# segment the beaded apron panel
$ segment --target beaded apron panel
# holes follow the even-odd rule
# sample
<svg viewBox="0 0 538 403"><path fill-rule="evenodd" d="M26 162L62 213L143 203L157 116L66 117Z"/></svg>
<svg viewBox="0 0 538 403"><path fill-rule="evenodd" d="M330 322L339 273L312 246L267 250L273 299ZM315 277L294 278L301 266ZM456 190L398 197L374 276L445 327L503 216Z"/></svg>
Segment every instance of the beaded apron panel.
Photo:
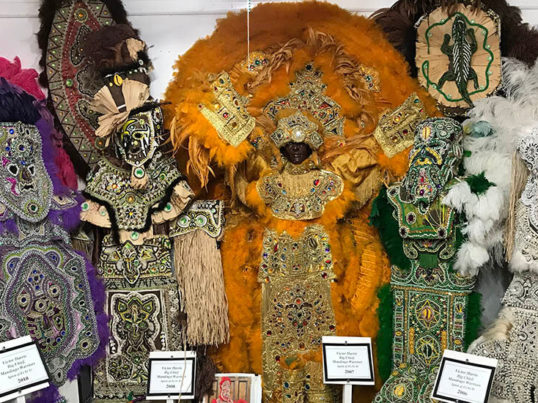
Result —
<svg viewBox="0 0 538 403"><path fill-rule="evenodd" d="M60 240L51 240L49 231L38 235L28 237L21 241L18 237L3 236L0 241L0 341L22 336L29 335L37 342L54 384L61 385L66 381L67 373L75 361L92 355L98 349L99 341L93 303L83 258Z"/></svg>
<svg viewBox="0 0 538 403"><path fill-rule="evenodd" d="M474 277L465 277L450 269L450 260L454 257L456 250L455 212L440 202L448 190L443 191L431 205L426 213L422 213L413 204L403 202L400 198L400 189L398 184L388 189L387 198L395 209L393 214L399 225L399 232L403 240L403 249L406 256L411 262L411 269L405 270L392 266L391 285L393 296L393 372L376 397L374 402L429 402L437 367L445 349L463 351L464 346L466 311L468 296L472 291L475 281Z"/></svg>
<svg viewBox="0 0 538 403"><path fill-rule="evenodd" d="M180 299L178 288L172 269L171 254L171 240L166 236L159 236L145 241L143 245L134 245L129 242L119 245L115 244L111 236L107 235L103 241L103 247L98 267L99 274L104 279L106 287L106 301L105 308L110 320L111 338L107 347L106 358L94 369L94 397L98 399L125 399L131 391L136 395L145 395L148 376L147 359L151 351L165 350L175 350L181 348Z"/></svg>
<svg viewBox="0 0 538 403"><path fill-rule="evenodd" d="M308 358L320 351L322 335L335 335L335 319L332 305L330 283L334 278L332 257L328 237L321 226L315 225L306 228L300 238L294 239L285 232L279 234L267 229L264 236L262 258L258 278L262 285L262 296L263 378L265 399L277 399L281 401L289 401L334 402L333 390L322 383L321 363Z"/></svg>

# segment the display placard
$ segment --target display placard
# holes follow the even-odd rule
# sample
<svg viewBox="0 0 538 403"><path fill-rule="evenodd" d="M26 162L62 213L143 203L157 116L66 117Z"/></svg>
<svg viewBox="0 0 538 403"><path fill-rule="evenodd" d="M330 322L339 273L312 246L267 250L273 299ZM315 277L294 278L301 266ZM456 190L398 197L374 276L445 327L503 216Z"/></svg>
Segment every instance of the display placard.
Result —
<svg viewBox="0 0 538 403"><path fill-rule="evenodd" d="M0 402L5 402L45 388L49 386L50 379L37 345L29 335L2 343L0 343Z"/></svg>
<svg viewBox="0 0 538 403"><path fill-rule="evenodd" d="M486 403L488 399L497 363L496 359L485 357L449 350L445 350L441 362L431 397L443 402L474 403Z"/></svg>
<svg viewBox="0 0 538 403"><path fill-rule="evenodd" d="M373 385L375 381L371 338L361 337L347 337L325 336L322 339L323 353L323 368L324 384Z"/></svg>
<svg viewBox="0 0 538 403"><path fill-rule="evenodd" d="M149 364L147 400L187 400L194 399L194 390L196 375L196 353L191 351L162 352L150 352Z"/></svg>

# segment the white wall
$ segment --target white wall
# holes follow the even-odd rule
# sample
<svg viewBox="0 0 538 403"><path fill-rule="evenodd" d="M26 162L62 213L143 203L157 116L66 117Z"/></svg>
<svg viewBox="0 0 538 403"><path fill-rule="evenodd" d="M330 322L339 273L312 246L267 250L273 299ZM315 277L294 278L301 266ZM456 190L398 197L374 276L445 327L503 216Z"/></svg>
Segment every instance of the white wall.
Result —
<svg viewBox="0 0 538 403"><path fill-rule="evenodd" d="M151 46L150 55L155 66L152 88L152 92L155 97L161 97L172 76L172 66L178 54L183 53L199 38L206 36L212 32L217 18L223 17L227 11L246 8L248 0L124 0L132 24L141 31L142 38ZM39 51L34 35L40 26L37 15L40 0L0 0L0 55L11 59L15 56L19 56L24 66L38 69ZM389 6L394 0L333 0L332 2L352 11L367 15L380 8ZM523 11L523 18L532 24L538 24L538 0L508 0L511 4L519 6ZM250 0L252 7L261 1Z"/></svg>

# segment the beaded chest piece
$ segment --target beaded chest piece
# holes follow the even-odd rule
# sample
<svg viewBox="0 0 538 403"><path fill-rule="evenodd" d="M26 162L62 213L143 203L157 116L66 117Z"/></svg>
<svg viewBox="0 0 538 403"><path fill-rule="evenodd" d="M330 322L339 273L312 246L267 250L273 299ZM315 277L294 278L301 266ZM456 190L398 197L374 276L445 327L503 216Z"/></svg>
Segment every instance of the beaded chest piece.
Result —
<svg viewBox="0 0 538 403"><path fill-rule="evenodd" d="M283 173L269 175L263 178L258 182L257 187L258 192L265 203L271 207L273 216L281 219L296 220L306 220L318 218L322 215L326 204L340 196L343 190L343 181L339 176L329 171L316 169L302 173L296 174L288 172L286 169Z"/></svg>
<svg viewBox="0 0 538 403"><path fill-rule="evenodd" d="M162 210L165 206L159 204L182 177L176 166L175 160L171 158L156 158L147 165L146 173L149 178L147 187L143 189L134 189L131 185L131 172L118 167L103 159L99 160L97 172L89 176L85 192L88 197L104 204L117 227L122 230L134 230L142 232L147 229L151 221L151 214L154 210Z"/></svg>
<svg viewBox="0 0 538 403"><path fill-rule="evenodd" d="M49 211L52 194L52 183L43 163L40 133L36 126L20 123L7 123L1 122L0 130L0 203L23 220L35 223L44 219Z"/></svg>
<svg viewBox="0 0 538 403"><path fill-rule="evenodd" d="M332 390L321 383L321 364L311 361L303 365L304 357L320 349L322 335L335 335L335 319L332 307L330 283L334 278L332 257L328 237L321 226L308 226L296 240L285 232L279 234L267 229L264 235L262 258L259 270L258 280L262 285L263 382L267 400L271 398L270 394L276 391L282 391L282 400L294 402L307 396L307 400L333 402Z"/></svg>

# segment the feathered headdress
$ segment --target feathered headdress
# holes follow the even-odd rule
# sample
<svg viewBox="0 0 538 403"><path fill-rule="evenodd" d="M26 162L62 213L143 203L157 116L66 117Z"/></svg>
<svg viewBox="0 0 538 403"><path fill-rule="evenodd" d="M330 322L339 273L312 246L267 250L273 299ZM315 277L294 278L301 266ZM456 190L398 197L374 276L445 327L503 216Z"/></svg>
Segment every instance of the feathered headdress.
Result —
<svg viewBox="0 0 538 403"><path fill-rule="evenodd" d="M180 57L175 66L177 72L166 93L166 98L171 104L166 111L175 119L170 123L171 135L179 161L187 161L187 172L203 186L208 183L210 174L225 171L229 184L233 185L233 177L239 163L252 154L263 155L268 164L278 153L267 137L276 130L277 120L299 111L317 124L325 140L319 156L328 163L346 150L361 148L369 149L374 157L379 151L376 141L372 136L381 115L397 108L415 91L431 113L434 109L432 101L416 83L404 74L407 68L403 59L384 38L373 22L350 13L334 5L318 2L300 2L283 4L262 4L253 9L250 15L250 56L246 55L245 13L231 14L218 22L217 30L209 37L198 41L187 53ZM318 97L301 106L296 93L301 90L315 92ZM309 77L304 71L310 63L312 68L320 77ZM188 150L188 158L182 151Z"/></svg>

